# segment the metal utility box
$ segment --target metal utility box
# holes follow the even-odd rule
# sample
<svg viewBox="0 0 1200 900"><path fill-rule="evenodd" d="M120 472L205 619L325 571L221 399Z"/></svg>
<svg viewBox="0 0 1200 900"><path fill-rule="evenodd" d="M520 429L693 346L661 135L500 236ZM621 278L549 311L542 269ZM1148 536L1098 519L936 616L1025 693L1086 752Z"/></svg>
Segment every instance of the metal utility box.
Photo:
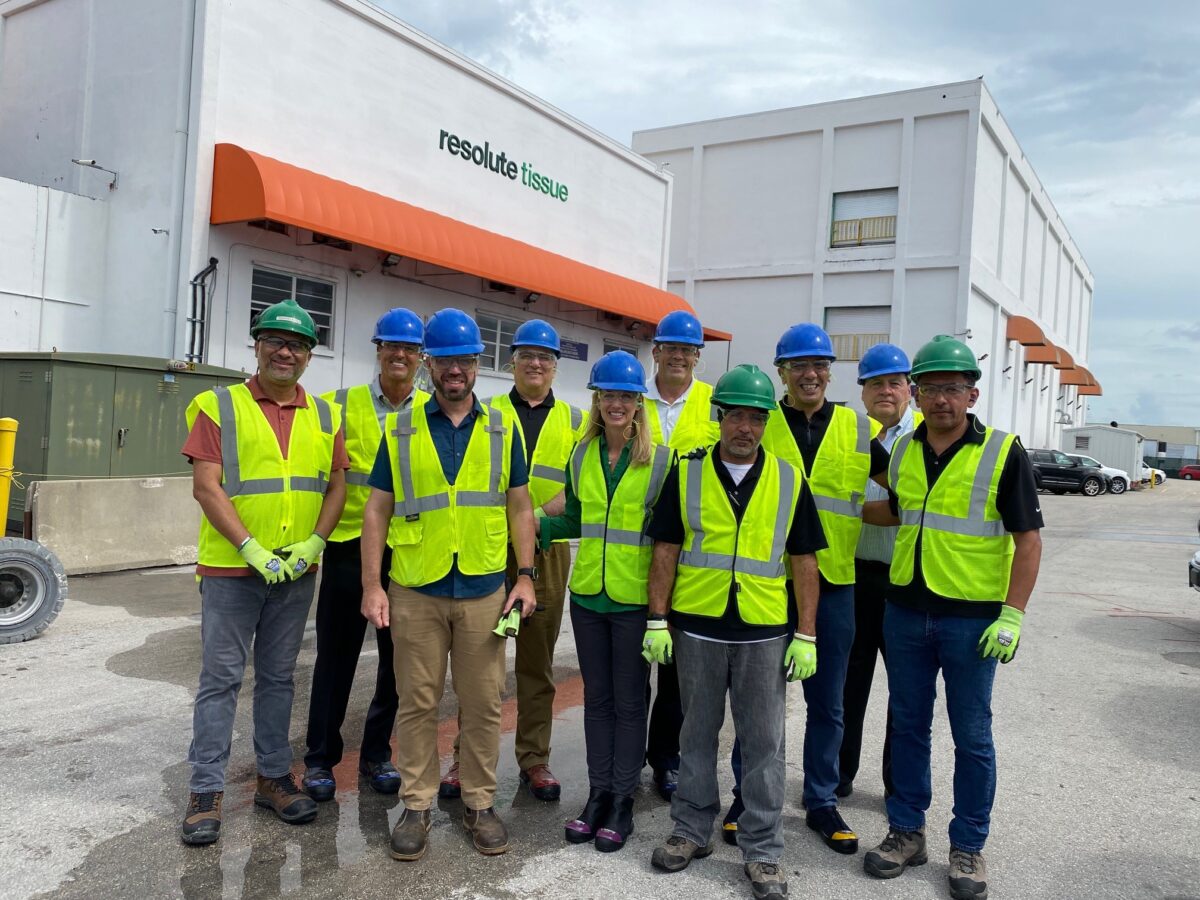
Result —
<svg viewBox="0 0 1200 900"><path fill-rule="evenodd" d="M184 413L192 398L209 388L243 381L249 373L168 359L110 354L44 353L0 353L0 415L19 420L14 463L21 486L37 480L190 474L190 470L180 451L187 432ZM22 531L26 492L14 483L7 513L7 529Z"/></svg>

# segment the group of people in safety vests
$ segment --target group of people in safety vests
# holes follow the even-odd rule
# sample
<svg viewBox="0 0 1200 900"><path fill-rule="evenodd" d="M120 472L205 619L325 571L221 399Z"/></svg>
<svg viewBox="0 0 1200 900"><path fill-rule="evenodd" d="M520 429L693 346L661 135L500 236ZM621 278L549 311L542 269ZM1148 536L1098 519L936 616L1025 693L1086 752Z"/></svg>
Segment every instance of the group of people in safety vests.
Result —
<svg viewBox="0 0 1200 900"><path fill-rule="evenodd" d="M371 381L316 397L299 386L318 336L309 314L290 299L262 311L251 329L258 369L246 383L203 393L188 408L187 455L203 515L199 541L202 659L194 710L185 844L217 841L238 692L253 652L256 802L291 824L310 822L339 789L343 724L367 625L374 631L379 663L356 764L367 786L404 802L388 844L392 858L415 862L427 852L434 798L461 798L464 824L480 854L506 853L510 836L495 807L507 641L513 638L516 682L515 752L520 780L541 801L559 801L562 787L550 768L556 642L568 607L583 687L588 796L564 830L565 841L618 852L630 838L642 769L649 764L657 793L670 802L671 831L650 856L653 868L673 873L712 853L714 830L740 849L754 898L787 897L782 815L789 788L785 761L787 684L800 680L805 704L801 801L807 826L836 853L857 854L859 838L838 810L858 776L865 713L878 655L885 659L890 693L881 774L889 831L863 858L867 873L885 879L927 862L925 815L931 801L931 726L939 671L955 746L954 811L949 827L949 891L954 898L986 898L985 843L997 784L990 701L996 664L1013 659L1040 561L1040 512L1032 469L1015 436L987 426L972 414L983 372L969 346L943 334L924 344L911 360L898 345L875 344L857 360L863 413L826 398L836 355L829 334L813 323L797 324L780 335L773 362L783 390L757 365L736 365L710 386L695 377L705 343L701 322L686 310L665 315L654 334L652 379L634 354L614 349L592 365L587 410L553 395L561 338L545 320L526 321L511 338L512 390L483 402L474 391L484 341L472 317L447 308L424 320L405 308L386 312L374 330L377 373ZM289 740L295 667L315 589L321 567L304 773L297 784ZM445 773L438 752L439 715L448 664L458 705L458 735ZM727 706L733 717L732 798L721 816L719 741ZM415 387L423 368L433 392Z"/></svg>

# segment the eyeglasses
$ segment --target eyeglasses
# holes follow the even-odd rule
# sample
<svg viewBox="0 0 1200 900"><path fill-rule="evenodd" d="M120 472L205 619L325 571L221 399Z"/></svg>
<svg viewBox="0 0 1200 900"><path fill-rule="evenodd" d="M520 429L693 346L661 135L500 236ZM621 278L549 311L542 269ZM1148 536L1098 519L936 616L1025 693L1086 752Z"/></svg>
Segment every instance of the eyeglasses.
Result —
<svg viewBox="0 0 1200 900"><path fill-rule="evenodd" d="M632 404L638 402L639 394L629 391L602 390L598 392L599 399L603 402L614 402L618 401L627 404Z"/></svg>
<svg viewBox="0 0 1200 900"><path fill-rule="evenodd" d="M698 355L699 351L698 347L687 345L668 343L663 343L656 345L661 354L670 356L677 355L689 357Z"/></svg>
<svg viewBox="0 0 1200 900"><path fill-rule="evenodd" d="M551 366L556 364L557 359L554 355L550 353L527 350L518 350L513 354L513 358L519 362L538 363L544 366Z"/></svg>
<svg viewBox="0 0 1200 900"><path fill-rule="evenodd" d="M310 345L306 342L297 340L289 340L272 336L258 338L259 341L272 352L277 352L285 347L294 355L299 355L308 354L311 349Z"/></svg>
<svg viewBox="0 0 1200 900"><path fill-rule="evenodd" d="M809 372L822 373L829 371L832 363L828 360L789 360L781 363L779 367L785 371L805 373Z"/></svg>
<svg viewBox="0 0 1200 900"><path fill-rule="evenodd" d="M952 383L950 384L930 384L918 385L916 389L918 396L927 399L936 399L942 396L953 399L961 398L967 395L974 386L964 383Z"/></svg>
<svg viewBox="0 0 1200 900"><path fill-rule="evenodd" d="M765 427L769 418L768 414L764 412L756 412L744 409L734 409L723 413L723 419L737 426L748 424L755 427Z"/></svg>
<svg viewBox="0 0 1200 900"><path fill-rule="evenodd" d="M399 352L409 356L418 355L420 352L420 347L414 344L401 342L381 340L376 342L377 347L381 350L387 352Z"/></svg>
<svg viewBox="0 0 1200 900"><path fill-rule="evenodd" d="M456 368L466 371L474 368L478 365L479 359L477 355L465 356L429 357L430 361L435 368L443 371L447 371Z"/></svg>

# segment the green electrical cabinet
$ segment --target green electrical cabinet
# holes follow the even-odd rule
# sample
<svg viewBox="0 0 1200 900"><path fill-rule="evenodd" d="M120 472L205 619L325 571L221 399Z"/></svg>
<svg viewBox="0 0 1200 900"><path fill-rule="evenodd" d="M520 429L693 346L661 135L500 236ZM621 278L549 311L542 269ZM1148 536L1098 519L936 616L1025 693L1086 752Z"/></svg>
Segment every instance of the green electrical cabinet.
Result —
<svg viewBox="0 0 1200 900"><path fill-rule="evenodd" d="M185 411L192 398L207 389L243 381L249 374L225 368L151 357L57 352L53 353L0 353L0 416L18 420L14 467L17 472L7 512L7 529L19 532L24 528L25 488L31 481L105 477L159 476L189 474L191 469L179 452L186 437Z"/></svg>

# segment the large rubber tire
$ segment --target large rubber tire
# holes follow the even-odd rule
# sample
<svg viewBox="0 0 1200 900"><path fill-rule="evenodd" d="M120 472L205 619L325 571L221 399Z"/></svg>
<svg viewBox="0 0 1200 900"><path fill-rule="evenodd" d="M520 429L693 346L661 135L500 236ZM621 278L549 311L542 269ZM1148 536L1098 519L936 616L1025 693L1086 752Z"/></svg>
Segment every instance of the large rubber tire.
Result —
<svg viewBox="0 0 1200 900"><path fill-rule="evenodd" d="M1122 494L1127 491L1128 486L1126 482L1123 478L1117 477L1112 480L1109 490L1111 494L1116 495Z"/></svg>
<svg viewBox="0 0 1200 900"><path fill-rule="evenodd" d="M67 578L61 563L51 551L35 542L18 538L0 538L0 644L21 642L36 636L47 629L61 611L67 596Z"/></svg>
<svg viewBox="0 0 1200 900"><path fill-rule="evenodd" d="M1192 480L1193 478L1192 474L1188 473L1184 473L1186 474L1182 475L1183 480Z"/></svg>
<svg viewBox="0 0 1200 900"><path fill-rule="evenodd" d="M1099 495L1103 490L1103 483L1099 478L1093 477L1088 477L1083 482L1081 488L1082 493L1087 496L1092 497Z"/></svg>

